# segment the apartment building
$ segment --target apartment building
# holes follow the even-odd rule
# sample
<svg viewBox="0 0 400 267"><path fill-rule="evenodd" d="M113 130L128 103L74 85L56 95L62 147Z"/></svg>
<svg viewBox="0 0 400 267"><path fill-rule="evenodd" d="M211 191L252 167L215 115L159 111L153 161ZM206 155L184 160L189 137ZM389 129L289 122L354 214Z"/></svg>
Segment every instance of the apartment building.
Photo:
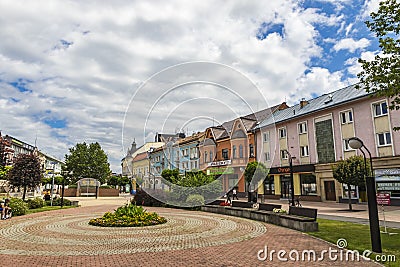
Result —
<svg viewBox="0 0 400 267"><path fill-rule="evenodd" d="M257 160L266 164L270 169L269 175L259 187L259 193L264 194L266 198L288 198L292 186L290 176L289 162L291 157L293 166L294 194L305 200L328 201L341 201L348 199L347 192L343 188L333 177L332 166L335 162L362 153L351 148L348 143L348 139L355 136L363 140L365 146L371 151L376 178L378 191L391 193L393 204L400 203L400 138L399 133L392 130L393 126L400 125L400 111L388 110L389 99L382 97L374 97L363 90L357 90L353 85L307 101L303 99L300 103L292 107L275 112L273 116L260 123L256 128L257 144ZM356 200L363 197L364 188L353 188L352 197Z"/></svg>

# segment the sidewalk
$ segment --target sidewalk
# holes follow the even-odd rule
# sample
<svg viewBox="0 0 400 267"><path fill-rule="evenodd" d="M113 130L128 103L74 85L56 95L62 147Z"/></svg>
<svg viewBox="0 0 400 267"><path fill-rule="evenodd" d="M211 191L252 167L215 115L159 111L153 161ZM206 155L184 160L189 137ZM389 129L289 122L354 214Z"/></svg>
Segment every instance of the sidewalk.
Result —
<svg viewBox="0 0 400 267"><path fill-rule="evenodd" d="M319 202L301 201L302 207L313 208L318 209L318 218L352 222L364 224L368 224L368 207L366 203L358 204L353 204L352 207L354 211L350 212L348 209L348 203L324 202ZM385 215L386 221L386 226L394 228L400 228L400 206L384 206ZM268 203L272 203L281 204L283 209L289 209L289 205L288 200L277 200L267 199L263 202ZM383 221L383 215L381 205L378 208L379 217L381 226L384 226ZM241 199L244 200L248 199Z"/></svg>

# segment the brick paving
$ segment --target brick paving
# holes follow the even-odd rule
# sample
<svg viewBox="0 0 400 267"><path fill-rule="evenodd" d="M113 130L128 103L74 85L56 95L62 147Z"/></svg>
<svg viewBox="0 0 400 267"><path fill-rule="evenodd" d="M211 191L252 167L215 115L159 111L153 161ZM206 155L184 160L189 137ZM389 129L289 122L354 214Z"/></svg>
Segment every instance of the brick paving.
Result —
<svg viewBox="0 0 400 267"><path fill-rule="evenodd" d="M300 252L304 250L314 250L318 253L330 249L338 249L335 245L322 241L296 231L247 219L195 211L189 211L177 209L155 208L148 208L149 211L155 211L169 220L166 224L154 226L135 228L107 228L91 226L87 223L90 218L98 217L107 211L111 211L119 206L116 202L110 205L100 201L95 204L87 205L78 208L38 213L14 218L0 222L0 262L2 266L377 266L376 264L362 260L358 262L330 261L327 256L323 261L311 262L279 261L275 253L273 261L268 260L262 261L257 259L257 252L268 246L268 251L275 250L285 250L289 252L294 249Z"/></svg>

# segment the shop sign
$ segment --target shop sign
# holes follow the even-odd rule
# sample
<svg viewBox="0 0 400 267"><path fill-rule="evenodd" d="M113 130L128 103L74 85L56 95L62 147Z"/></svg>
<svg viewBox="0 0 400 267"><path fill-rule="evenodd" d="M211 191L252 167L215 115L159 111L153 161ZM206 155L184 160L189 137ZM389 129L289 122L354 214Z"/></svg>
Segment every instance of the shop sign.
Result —
<svg viewBox="0 0 400 267"><path fill-rule="evenodd" d="M209 168L206 170L206 174L209 175L215 175L228 174L232 174L234 173L234 169L231 167L227 167L225 168Z"/></svg>
<svg viewBox="0 0 400 267"><path fill-rule="evenodd" d="M377 204L380 205L390 205L390 194L388 193L378 193L376 194L377 200Z"/></svg>
<svg viewBox="0 0 400 267"><path fill-rule="evenodd" d="M278 173L290 173L290 167L288 168L278 168L277 171L278 169Z"/></svg>
<svg viewBox="0 0 400 267"><path fill-rule="evenodd" d="M400 183L398 182L381 182L377 183L377 191L400 191Z"/></svg>
<svg viewBox="0 0 400 267"><path fill-rule="evenodd" d="M220 161L212 162L208 163L208 167L222 166L229 165L231 164L231 160L223 160L225 161Z"/></svg>

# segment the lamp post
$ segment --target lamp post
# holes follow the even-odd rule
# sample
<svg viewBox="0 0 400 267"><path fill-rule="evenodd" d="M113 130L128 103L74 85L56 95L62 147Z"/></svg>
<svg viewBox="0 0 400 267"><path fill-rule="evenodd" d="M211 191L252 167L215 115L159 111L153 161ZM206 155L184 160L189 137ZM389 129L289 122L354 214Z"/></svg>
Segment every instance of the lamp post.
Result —
<svg viewBox="0 0 400 267"><path fill-rule="evenodd" d="M291 195L291 206L295 206L294 191L294 186L293 169L293 163L292 161L294 157L293 158L288 150L285 150L286 152L289 156L289 161L290 173L291 189L290 191Z"/></svg>
<svg viewBox="0 0 400 267"><path fill-rule="evenodd" d="M148 169L148 174L149 182L150 184L151 168L151 153L152 153L154 149L153 147L149 147L151 148L147 151L149 164ZM155 175L153 175L153 190L155 190Z"/></svg>
<svg viewBox="0 0 400 267"><path fill-rule="evenodd" d="M348 141L350 147L354 149L358 149L362 152L364 159L364 164L366 179L366 183L368 203L369 219L370 228L370 232L372 247L373 252L381 253L382 252L380 232L379 224L378 211L376 196L376 189L375 180L372 163L372 157L370 152L364 144L362 140L356 137L351 137ZM371 176L367 176L367 170L366 157L365 153L362 148L363 148L368 152L370 161L370 166Z"/></svg>
<svg viewBox="0 0 400 267"><path fill-rule="evenodd" d="M53 166L52 181L50 199L50 206L53 206L53 194L54 186L55 170L55 166L56 162L52 161L54 162L52 162Z"/></svg>

